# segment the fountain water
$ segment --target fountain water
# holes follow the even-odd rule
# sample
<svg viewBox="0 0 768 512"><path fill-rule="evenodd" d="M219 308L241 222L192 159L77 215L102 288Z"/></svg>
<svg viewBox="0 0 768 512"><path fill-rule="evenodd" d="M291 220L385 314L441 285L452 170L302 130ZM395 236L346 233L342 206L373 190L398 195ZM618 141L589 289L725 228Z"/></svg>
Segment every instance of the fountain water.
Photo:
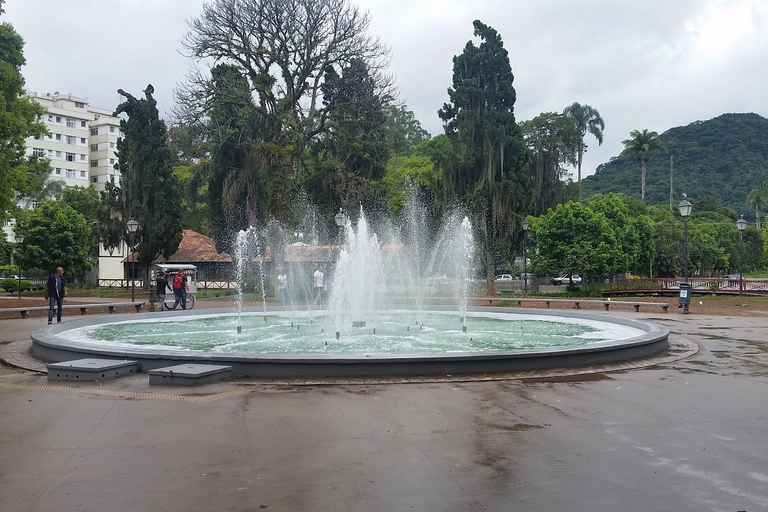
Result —
<svg viewBox="0 0 768 512"><path fill-rule="evenodd" d="M160 367L166 361L204 361L235 365L235 375L344 375L448 373L509 370L616 360L647 355L666 348L668 331L652 324L569 313L538 312L537 316L491 308L469 308L467 302L474 265L472 227L465 215L450 215L433 240L428 237L424 211L415 203L406 208L408 220L397 226L379 224L380 237L362 209L356 220L347 219L339 235L340 247L327 248L325 262L338 250L338 259L326 275L331 289L327 308L292 303L291 307L269 310L263 297L267 288L262 247L272 245L272 261L276 261L275 241L284 242L284 229L251 229L238 233L235 258L239 284L249 278L249 269L255 261L262 298L260 312L243 308L243 287L238 290L235 314L196 312L164 317L133 315L107 323L83 320L33 333L35 351L42 357L56 361L75 351L141 360L140 370ZM289 284L308 283L316 261L290 262ZM437 312L428 305L438 299L450 302Z"/></svg>

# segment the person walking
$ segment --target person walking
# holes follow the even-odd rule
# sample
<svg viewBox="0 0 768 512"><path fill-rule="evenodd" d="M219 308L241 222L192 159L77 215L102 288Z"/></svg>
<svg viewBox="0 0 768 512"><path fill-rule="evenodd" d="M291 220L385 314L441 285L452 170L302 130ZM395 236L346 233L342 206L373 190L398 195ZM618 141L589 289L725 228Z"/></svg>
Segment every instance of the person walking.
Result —
<svg viewBox="0 0 768 512"><path fill-rule="evenodd" d="M173 291L166 278L166 274L163 270L156 276L156 300L159 304L159 311L164 311L165 309L166 290Z"/></svg>
<svg viewBox="0 0 768 512"><path fill-rule="evenodd" d="M279 293L281 306L286 306L288 303L287 277L284 269L281 269L279 275L277 276L278 286Z"/></svg>
<svg viewBox="0 0 768 512"><path fill-rule="evenodd" d="M63 275L65 270L61 267L57 267L55 273L49 276L45 290L45 299L49 300L48 325L51 325L55 307L57 312L57 323L61 323L63 298L68 295L66 281Z"/></svg>
<svg viewBox="0 0 768 512"><path fill-rule="evenodd" d="M186 276L182 273L184 272L180 270L174 278L173 287L175 298L172 310L176 310L176 307L181 303L182 310L186 310L186 301L189 288Z"/></svg>
<svg viewBox="0 0 768 512"><path fill-rule="evenodd" d="M322 266L319 264L317 269L313 275L313 281L315 293L316 300L318 304L321 304L323 300L324 284L324 275Z"/></svg>

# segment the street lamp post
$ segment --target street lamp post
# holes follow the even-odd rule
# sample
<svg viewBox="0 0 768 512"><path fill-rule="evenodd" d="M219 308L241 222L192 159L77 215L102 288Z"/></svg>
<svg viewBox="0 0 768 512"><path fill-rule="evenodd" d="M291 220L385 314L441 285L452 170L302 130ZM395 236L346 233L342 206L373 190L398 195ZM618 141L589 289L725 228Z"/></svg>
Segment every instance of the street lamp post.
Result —
<svg viewBox="0 0 768 512"><path fill-rule="evenodd" d="M743 293L743 249L742 234L747 225L747 221L745 220L743 215L740 215L740 218L737 220L736 225L739 232L739 242L740 256L739 279L739 295L741 296Z"/></svg>
<svg viewBox="0 0 768 512"><path fill-rule="evenodd" d="M682 302L683 308L683 314L689 314L690 290L688 268L688 252L687 227L688 217L690 216L693 205L686 199L686 194L683 194L683 200L678 204L679 211L684 221L684 244L683 248L684 256L684 277L685 289L688 295L687 296L685 302Z"/></svg>
<svg viewBox="0 0 768 512"><path fill-rule="evenodd" d="M131 258L131 268L132 290L132 302L135 302L135 261L134 238L135 234L139 227L139 223L135 219L131 218L127 223L127 228L129 233L132 257Z"/></svg>
<svg viewBox="0 0 768 512"><path fill-rule="evenodd" d="M524 283L524 294L527 295L527 262L526 245L527 233L529 229L530 224L527 218L524 218L521 224L523 231L523 249L524 271L523 275Z"/></svg>
<svg viewBox="0 0 768 512"><path fill-rule="evenodd" d="M21 266L20 259L21 261L20 254L20 246L19 249L19 254L17 255L18 275L18 283L19 287L18 292L18 298L21 299L22 285L21 287L22 279ZM24 235L18 232L15 236L15 241L19 247L24 240Z"/></svg>

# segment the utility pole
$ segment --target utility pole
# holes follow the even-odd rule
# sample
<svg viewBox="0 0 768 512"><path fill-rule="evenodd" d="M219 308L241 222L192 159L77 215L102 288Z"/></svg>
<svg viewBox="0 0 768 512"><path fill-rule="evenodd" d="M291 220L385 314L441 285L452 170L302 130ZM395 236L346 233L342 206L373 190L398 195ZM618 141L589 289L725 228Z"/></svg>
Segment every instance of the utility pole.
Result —
<svg viewBox="0 0 768 512"><path fill-rule="evenodd" d="M673 155L670 155L670 187L669 204L670 212L673 212L673 159Z"/></svg>

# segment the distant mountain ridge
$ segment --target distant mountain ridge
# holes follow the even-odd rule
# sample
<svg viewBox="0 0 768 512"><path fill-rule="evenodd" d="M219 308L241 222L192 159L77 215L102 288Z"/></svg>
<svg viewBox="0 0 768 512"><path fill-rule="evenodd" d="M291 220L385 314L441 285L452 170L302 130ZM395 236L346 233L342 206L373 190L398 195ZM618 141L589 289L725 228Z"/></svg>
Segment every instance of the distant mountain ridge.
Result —
<svg viewBox="0 0 768 512"><path fill-rule="evenodd" d="M668 149L668 153L651 153L648 158L646 176L646 204L669 204L670 176L670 156L673 156L673 203L678 204L684 192L695 206L697 198L710 195L719 199L723 205L743 214L753 223L755 212L747 206L746 198L750 191L768 179L768 120L755 113L732 113L722 115L707 121L697 121L685 126L670 129L659 136ZM636 157L613 157L610 162L600 165L595 174L584 179L582 196L587 198L596 193L624 192L639 199L641 194L641 176L640 165Z"/></svg>

